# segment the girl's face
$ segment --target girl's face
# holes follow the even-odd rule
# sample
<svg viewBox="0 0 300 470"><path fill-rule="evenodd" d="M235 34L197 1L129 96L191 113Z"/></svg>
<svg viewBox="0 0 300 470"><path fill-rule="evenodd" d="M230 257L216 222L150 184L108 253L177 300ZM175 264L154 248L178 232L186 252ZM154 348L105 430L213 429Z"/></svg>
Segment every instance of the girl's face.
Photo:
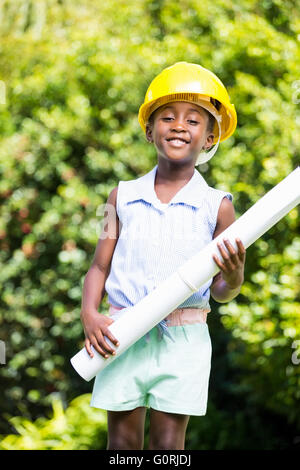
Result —
<svg viewBox="0 0 300 470"><path fill-rule="evenodd" d="M191 162L195 163L201 150L211 147L215 135L207 130L208 120L207 112L202 108L192 103L176 101L168 103L157 109L152 116L151 122L146 126L146 137L148 141L154 143L158 154L158 159L161 158L171 161Z"/></svg>

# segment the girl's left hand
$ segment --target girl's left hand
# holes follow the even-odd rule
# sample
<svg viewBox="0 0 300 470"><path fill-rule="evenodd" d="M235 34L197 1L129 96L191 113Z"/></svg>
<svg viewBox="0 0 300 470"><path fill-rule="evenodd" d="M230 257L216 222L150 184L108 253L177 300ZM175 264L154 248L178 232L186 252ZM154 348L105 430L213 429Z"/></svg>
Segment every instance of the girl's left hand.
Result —
<svg viewBox="0 0 300 470"><path fill-rule="evenodd" d="M241 240L237 238L235 240L238 248L237 252L228 239L223 239L224 244L228 251L225 250L221 243L216 243L224 261L223 263L215 254L212 255L214 260L220 269L221 273L223 279L232 290L242 285L244 278L244 268L246 256L246 250Z"/></svg>

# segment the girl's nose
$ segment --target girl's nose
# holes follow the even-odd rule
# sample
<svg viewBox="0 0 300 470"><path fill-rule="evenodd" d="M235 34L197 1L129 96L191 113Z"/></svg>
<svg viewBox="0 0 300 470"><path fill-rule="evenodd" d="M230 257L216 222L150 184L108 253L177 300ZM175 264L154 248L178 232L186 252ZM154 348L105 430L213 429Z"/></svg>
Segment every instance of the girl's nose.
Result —
<svg viewBox="0 0 300 470"><path fill-rule="evenodd" d="M179 118L176 118L172 123L172 128L175 130L180 131L185 130L185 126L183 121Z"/></svg>

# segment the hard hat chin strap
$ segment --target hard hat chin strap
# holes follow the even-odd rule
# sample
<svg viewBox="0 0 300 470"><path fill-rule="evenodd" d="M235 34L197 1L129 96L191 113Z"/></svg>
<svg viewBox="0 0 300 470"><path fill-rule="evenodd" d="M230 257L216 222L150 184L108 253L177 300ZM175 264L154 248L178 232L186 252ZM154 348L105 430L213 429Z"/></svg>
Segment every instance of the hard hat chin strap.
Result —
<svg viewBox="0 0 300 470"><path fill-rule="evenodd" d="M221 124L222 116L220 115L214 115L218 124L219 134L217 143L207 152L205 151L199 153L195 166L197 166L206 162L212 158L215 154L218 148L221 136Z"/></svg>

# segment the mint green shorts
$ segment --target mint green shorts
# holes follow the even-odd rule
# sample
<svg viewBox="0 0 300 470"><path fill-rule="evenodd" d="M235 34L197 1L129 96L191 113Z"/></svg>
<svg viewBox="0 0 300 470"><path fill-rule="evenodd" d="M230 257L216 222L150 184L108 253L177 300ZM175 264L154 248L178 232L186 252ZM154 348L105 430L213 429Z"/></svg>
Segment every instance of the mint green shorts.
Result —
<svg viewBox="0 0 300 470"><path fill-rule="evenodd" d="M156 327L150 330L149 341L146 341L146 336L142 337L96 376L92 393L91 406L105 410L116 411L132 410L138 407L146 407L165 412L199 416L206 414L212 347L207 323L196 323L192 324L167 327L175 342L164 334L161 339Z"/></svg>

